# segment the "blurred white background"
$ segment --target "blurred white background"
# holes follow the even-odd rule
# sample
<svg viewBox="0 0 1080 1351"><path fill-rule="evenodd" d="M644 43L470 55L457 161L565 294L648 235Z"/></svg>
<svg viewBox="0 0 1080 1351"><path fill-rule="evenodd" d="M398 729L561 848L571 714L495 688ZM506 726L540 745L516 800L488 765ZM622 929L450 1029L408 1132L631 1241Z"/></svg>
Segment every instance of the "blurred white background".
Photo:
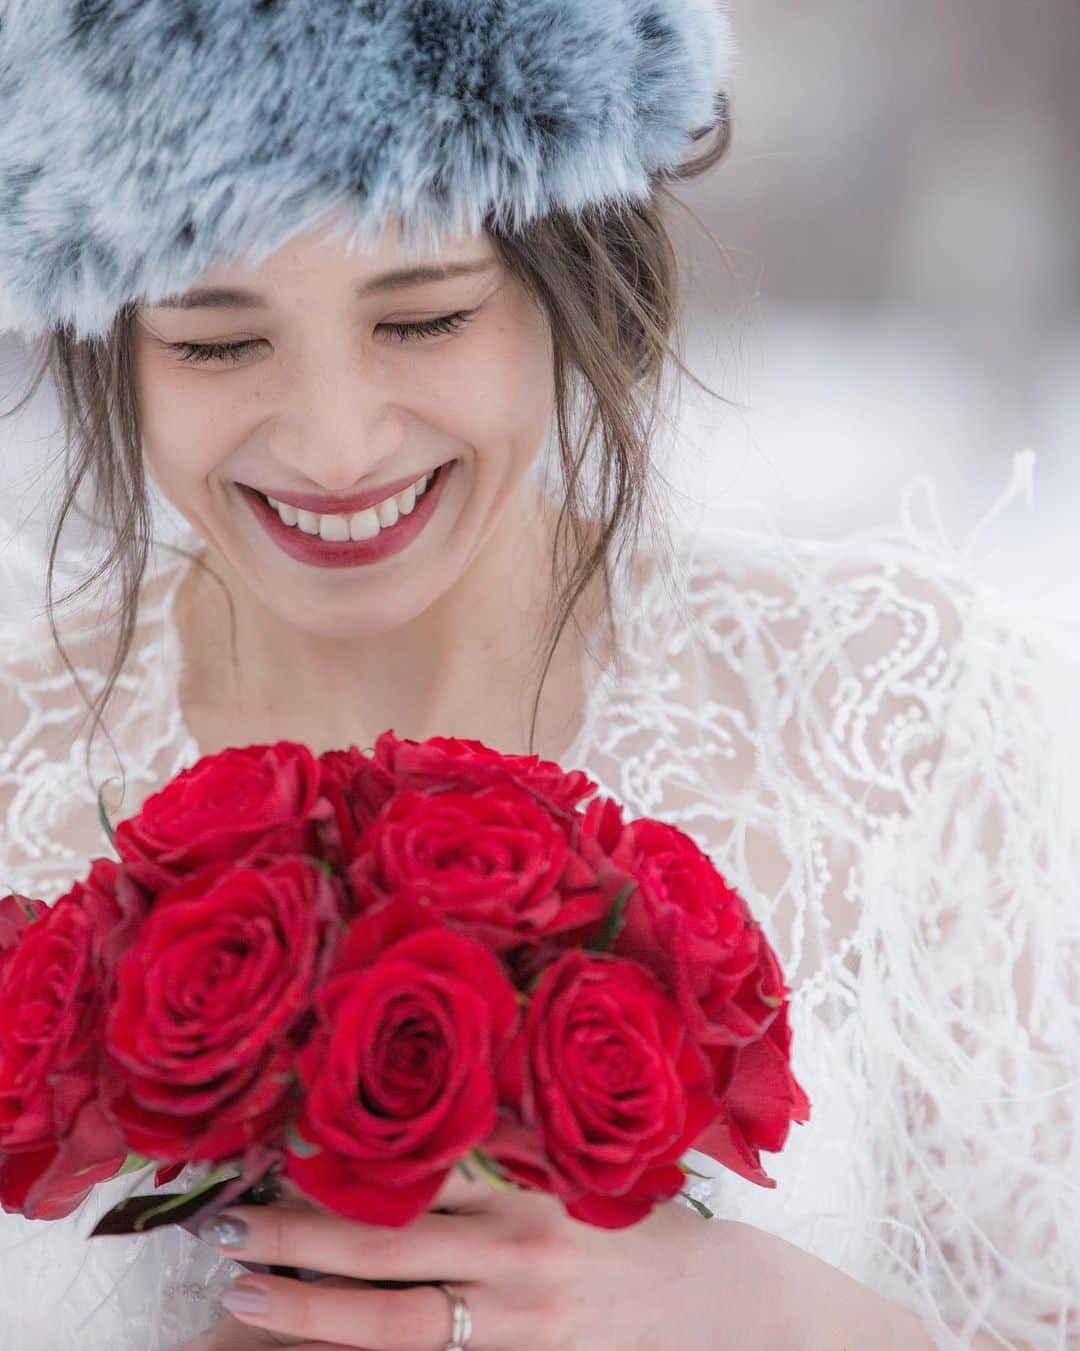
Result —
<svg viewBox="0 0 1080 1351"><path fill-rule="evenodd" d="M897 519L901 490L918 474L933 475L948 535L959 541L1006 486L1015 452L1035 451L1033 510L1012 505L995 530L985 571L997 580L1038 577L1059 606L1080 616L1080 80L1080 2L1071 0L824 0L807 7L786 0L728 0L741 53L733 91L734 138L728 160L681 196L726 246L729 274L690 232L689 366L740 408L733 411L688 387L670 476L706 508L686 513L703 527L740 511L739 498L765 504L785 530L819 539Z"/></svg>
<svg viewBox="0 0 1080 1351"><path fill-rule="evenodd" d="M820 0L810 7L781 0L729 0L741 52L733 92L734 141L729 159L682 196L725 246L726 263L689 226L686 235L688 365L737 407L706 399L687 384L680 422L669 433L668 476L679 490L678 513L706 530L744 516L748 499L793 533L822 539L897 520L902 490L920 474L933 476L947 534L958 542L1007 484L1014 455L1028 447L1036 453L1033 508L1012 506L995 532L986 570L1004 581L1021 577L1064 612L1080 616L1080 231L1080 0ZM0 423L6 519L45 521L39 478L46 449L55 450L55 411L47 391L17 424ZM25 371L22 345L0 342L0 405L8 407ZM8 531L0 548L18 552L18 537Z"/></svg>

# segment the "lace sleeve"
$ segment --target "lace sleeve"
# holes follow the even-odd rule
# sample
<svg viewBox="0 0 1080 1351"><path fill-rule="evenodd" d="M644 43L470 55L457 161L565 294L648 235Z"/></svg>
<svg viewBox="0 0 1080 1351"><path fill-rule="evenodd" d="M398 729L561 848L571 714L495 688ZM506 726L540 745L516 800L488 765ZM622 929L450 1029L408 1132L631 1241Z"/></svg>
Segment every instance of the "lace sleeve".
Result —
<svg viewBox="0 0 1080 1351"><path fill-rule="evenodd" d="M98 1217L130 1190L150 1190L153 1181L148 1174L118 1179L99 1188L72 1216L56 1222L32 1221L0 1211L0 1346L8 1351L172 1351L213 1324L224 1312L217 1298L238 1268L185 1231L171 1225L139 1238L87 1238ZM51 903L83 872L89 856L106 852L84 796L83 742L71 735L84 710L67 673L32 625L0 627L0 884ZM84 649L78 663L93 685L96 664Z"/></svg>
<svg viewBox="0 0 1080 1351"><path fill-rule="evenodd" d="M812 1252L919 1317L937 1347L1062 1351L1080 1344L1080 720L1073 713L1080 676L1080 634L1043 614L1033 595L1012 596L983 576L972 547L981 529L1024 485L1022 459L1012 486L961 550L947 541L930 494L929 530L914 490L905 499L901 524L828 542L793 541L770 529L733 532L734 544L702 549L687 567L684 587L693 626L659 642L667 612L649 618L648 642L669 655L656 684L633 692L660 707L646 722L666 728L661 797L659 757L641 758L634 771L658 799L647 804L685 827L748 898L790 978L794 1067L813 1104L812 1116L766 1164L776 1190L750 1188L720 1171L696 1192L720 1215L767 1229Z"/></svg>
<svg viewBox="0 0 1080 1351"><path fill-rule="evenodd" d="M856 823L852 863L839 840L821 845L823 893L843 885L860 905L845 957L863 1061L862 1124L875 1142L865 1182L875 1196L874 1245L864 1272L880 1291L918 1312L936 1347L1066 1348L1080 1337L1080 729L1071 711L1080 682L1080 634L1041 614L1034 597L1006 593L980 576L972 547L980 532L1022 487L1027 464L1018 457L1013 485L974 531L966 552L919 534L910 515L906 546L876 545L879 569L829 567L828 596L858 595L860 621L845 628L843 603L833 610L833 637L807 646L830 650L829 683L795 681L802 722L794 764Z"/></svg>
<svg viewBox="0 0 1080 1351"><path fill-rule="evenodd" d="M923 918L905 969L888 973L906 993L892 1068L907 1127L891 1161L900 1222L911 1226L908 1251L913 1276L934 1294L924 1322L939 1348L967 1347L979 1333L982 1345L1065 1347L1080 1339L1080 836L1080 744L1070 712L1080 680L1077 652L1046 634L1030 633L1024 616L981 607L970 612L960 680L932 783L898 858L905 871L899 882L918 903Z"/></svg>

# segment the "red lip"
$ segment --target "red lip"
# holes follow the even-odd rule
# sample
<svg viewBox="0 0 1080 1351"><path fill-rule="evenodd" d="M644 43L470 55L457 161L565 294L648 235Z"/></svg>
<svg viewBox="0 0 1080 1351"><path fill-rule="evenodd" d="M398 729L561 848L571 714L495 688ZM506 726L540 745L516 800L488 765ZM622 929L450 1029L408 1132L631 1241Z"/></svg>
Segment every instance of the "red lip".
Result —
<svg viewBox="0 0 1080 1351"><path fill-rule="evenodd" d="M318 535L310 535L284 523L275 509L270 506L260 492L246 485L240 485L240 491L259 522L282 551L301 563L321 568L342 569L374 564L405 550L425 528L437 509L447 483L454 475L458 461L454 460L446 468L441 467L423 495L418 500L412 513L400 518L394 526L380 530L376 537L360 541L325 541Z"/></svg>
<svg viewBox="0 0 1080 1351"><path fill-rule="evenodd" d="M430 477L439 466L434 466L426 470L419 471L410 477L393 482L357 496L342 498L264 490L257 490L279 502L320 515L327 514L347 515L377 505L407 488L426 475Z"/></svg>

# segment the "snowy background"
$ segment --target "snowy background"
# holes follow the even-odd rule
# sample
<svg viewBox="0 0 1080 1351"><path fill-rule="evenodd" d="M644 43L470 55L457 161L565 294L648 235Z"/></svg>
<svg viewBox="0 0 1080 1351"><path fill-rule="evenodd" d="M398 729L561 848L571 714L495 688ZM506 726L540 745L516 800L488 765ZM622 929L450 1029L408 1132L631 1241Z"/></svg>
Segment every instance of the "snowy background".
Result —
<svg viewBox="0 0 1080 1351"><path fill-rule="evenodd" d="M1047 600L1080 617L1080 80L1080 3L1072 0L824 0L807 7L786 0L729 0L741 53L733 93L734 137L729 159L682 196L725 247L721 258L688 227L693 306L688 317L689 366L739 408L706 399L688 385L672 472L702 528L738 513L745 498L768 507L786 530L820 539L897 519L901 491L915 476L932 475L946 533L960 541L1006 486L1017 451L1035 451L1033 508L1011 506L984 540L986 571L999 580L1039 578Z"/></svg>
<svg viewBox="0 0 1080 1351"><path fill-rule="evenodd" d="M986 568L1004 583L1019 580L1069 616L1080 616L1080 170L1080 2L1070 0L822 0L809 7L782 0L729 0L741 54L733 91L734 142L729 160L681 196L724 245L720 255L689 220L680 230L690 301L686 322L688 364L730 403L705 399L688 384L678 424L668 432L666 475L677 488L677 512L705 531L743 517L750 502L792 533L823 539L898 520L901 493L918 475L932 476L945 532L959 542L1006 486L1017 452L1035 452L1032 506L1010 507L986 541ZM18 423L0 423L5 518L43 523L42 456L55 442L55 410L47 390ZM0 407L10 406L26 364L21 343L0 339ZM20 550L18 532L0 538L9 560Z"/></svg>

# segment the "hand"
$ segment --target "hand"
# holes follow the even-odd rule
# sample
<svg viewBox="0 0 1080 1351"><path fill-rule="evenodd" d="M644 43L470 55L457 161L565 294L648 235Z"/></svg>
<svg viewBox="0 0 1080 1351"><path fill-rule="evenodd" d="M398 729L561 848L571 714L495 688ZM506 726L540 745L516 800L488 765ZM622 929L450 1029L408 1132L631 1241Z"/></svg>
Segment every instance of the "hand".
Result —
<svg viewBox="0 0 1080 1351"><path fill-rule="evenodd" d="M450 1338L450 1311L445 1295L431 1284L391 1290L370 1287L366 1280L446 1281L466 1296L474 1323L468 1351L553 1351L557 1348L621 1351L719 1351L724 1346L749 1351L780 1346L772 1313L785 1274L770 1269L770 1297L763 1298L769 1236L747 1225L705 1219L680 1203L663 1204L644 1220L624 1230L601 1230L572 1219L552 1196L518 1189L502 1192L453 1171L427 1214L401 1229L355 1224L312 1204L286 1185L286 1199L267 1207L233 1207L227 1212L248 1226L243 1246L214 1245L237 1260L304 1267L353 1279L317 1284L264 1275L240 1277L233 1288L259 1291L268 1299L265 1313L239 1312L229 1328L216 1327L197 1351L243 1351L269 1345L302 1345L305 1351L352 1348L368 1351L442 1351ZM263 1340L241 1341L237 1323Z"/></svg>

